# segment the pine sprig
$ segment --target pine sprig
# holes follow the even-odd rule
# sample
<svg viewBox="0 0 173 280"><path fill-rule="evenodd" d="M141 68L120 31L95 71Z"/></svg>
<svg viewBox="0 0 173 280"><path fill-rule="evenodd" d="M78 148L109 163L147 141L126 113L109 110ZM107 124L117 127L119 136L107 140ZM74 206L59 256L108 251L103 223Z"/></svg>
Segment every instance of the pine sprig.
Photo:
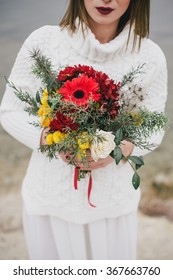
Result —
<svg viewBox="0 0 173 280"><path fill-rule="evenodd" d="M134 80L137 75L143 73L142 68L144 67L145 63L144 64L137 66L139 67L133 68L132 69L128 74L123 76L123 78L121 82L121 87L122 87L128 83L130 83Z"/></svg>
<svg viewBox="0 0 173 280"><path fill-rule="evenodd" d="M6 78L6 81L9 87L13 89L14 92L17 97L18 98L23 102L24 102L30 106L25 107L25 112L26 110L29 114L36 115L37 115L37 113L39 109L40 104L37 103L36 98L31 96L28 92L24 91L20 88L18 88L13 84L15 83L8 81Z"/></svg>
<svg viewBox="0 0 173 280"><path fill-rule="evenodd" d="M57 73L53 70L51 60L45 57L40 51L41 50L33 50L30 54L31 59L35 62L33 66L32 67L32 71L43 83L45 85L49 88L55 88L56 86L56 80L55 80Z"/></svg>

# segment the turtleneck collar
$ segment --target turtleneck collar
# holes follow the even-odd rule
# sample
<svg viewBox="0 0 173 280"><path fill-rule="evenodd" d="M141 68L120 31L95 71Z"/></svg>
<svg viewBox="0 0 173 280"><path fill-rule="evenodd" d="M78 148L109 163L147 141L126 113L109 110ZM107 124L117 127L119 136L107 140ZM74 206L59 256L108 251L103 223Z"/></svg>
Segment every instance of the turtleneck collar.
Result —
<svg viewBox="0 0 173 280"><path fill-rule="evenodd" d="M93 61L102 62L107 61L105 60L110 60L114 57L116 53L120 52L124 49L125 51L128 38L129 30L129 24L127 24L123 30L119 35L109 42L104 44L100 43L95 37L94 33L87 27L85 26L84 30L84 34L83 34L81 25L79 25L75 32L76 33L71 34L68 29L64 29L63 31L65 38L66 41L70 46L72 48L80 55L89 59Z"/></svg>

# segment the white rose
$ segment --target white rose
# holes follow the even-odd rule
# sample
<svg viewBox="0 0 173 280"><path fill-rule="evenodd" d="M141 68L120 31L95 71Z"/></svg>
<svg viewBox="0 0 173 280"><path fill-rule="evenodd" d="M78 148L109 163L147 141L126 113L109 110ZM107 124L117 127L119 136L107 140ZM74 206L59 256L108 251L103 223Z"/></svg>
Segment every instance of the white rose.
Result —
<svg viewBox="0 0 173 280"><path fill-rule="evenodd" d="M111 152L111 151L115 149L115 144L114 140L115 136L110 132L108 132L101 130L97 130L96 132L96 137L95 135L94 140L90 148L91 150L91 155L94 161L96 161L100 158L106 158ZM102 139L100 141L97 136L101 136Z"/></svg>

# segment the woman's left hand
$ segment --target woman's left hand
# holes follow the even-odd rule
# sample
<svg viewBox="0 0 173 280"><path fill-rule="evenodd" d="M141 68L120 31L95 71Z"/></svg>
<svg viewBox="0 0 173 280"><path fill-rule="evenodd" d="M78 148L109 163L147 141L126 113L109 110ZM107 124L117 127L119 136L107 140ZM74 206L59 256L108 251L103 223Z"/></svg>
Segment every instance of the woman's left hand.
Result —
<svg viewBox="0 0 173 280"><path fill-rule="evenodd" d="M132 152L134 147L134 144L125 140L124 139L121 143L120 147L122 151L122 153L125 158L131 155Z"/></svg>

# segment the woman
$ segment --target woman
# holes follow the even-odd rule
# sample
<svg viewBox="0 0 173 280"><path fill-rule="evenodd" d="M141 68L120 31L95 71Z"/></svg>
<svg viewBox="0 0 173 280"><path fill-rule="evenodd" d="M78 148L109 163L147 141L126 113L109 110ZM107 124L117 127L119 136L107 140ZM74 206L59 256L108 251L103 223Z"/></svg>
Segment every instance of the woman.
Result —
<svg viewBox="0 0 173 280"><path fill-rule="evenodd" d="M30 259L136 259L136 215L141 192L131 187L132 168L125 162L116 165L110 156L95 162L91 160L89 169L92 170L93 184L91 199L97 207L93 208L87 203L87 180L81 180L77 192L73 187L73 167L69 165L66 155L60 155L59 159L50 161L42 154L38 150L40 142L44 145L46 132L30 125L34 118L23 111L23 104L16 98L11 89L7 86L1 106L1 123L5 130L21 142L33 150L31 158L22 186L22 194L24 206L23 224ZM59 26L45 26L35 31L27 38L18 55L9 79L18 87L34 95L41 85L31 73L32 62L29 57L30 51L37 48L41 50L45 56L50 58L55 68L58 69L60 65L75 65L80 64L93 66L97 70L105 72L116 81L120 81L124 74L128 73L132 68L145 63L146 72L141 74L142 85L147 94L141 105L145 106L152 111L163 111L165 106L167 91L167 71L165 58L159 47L147 38L149 31L149 12L150 0L84 0L78 1L70 0L68 9ZM146 155L149 151L134 147L132 143L124 142L121 146L124 155ZM159 145L162 141L163 135L157 133L151 141ZM83 165L79 163L79 168L84 169Z"/></svg>

